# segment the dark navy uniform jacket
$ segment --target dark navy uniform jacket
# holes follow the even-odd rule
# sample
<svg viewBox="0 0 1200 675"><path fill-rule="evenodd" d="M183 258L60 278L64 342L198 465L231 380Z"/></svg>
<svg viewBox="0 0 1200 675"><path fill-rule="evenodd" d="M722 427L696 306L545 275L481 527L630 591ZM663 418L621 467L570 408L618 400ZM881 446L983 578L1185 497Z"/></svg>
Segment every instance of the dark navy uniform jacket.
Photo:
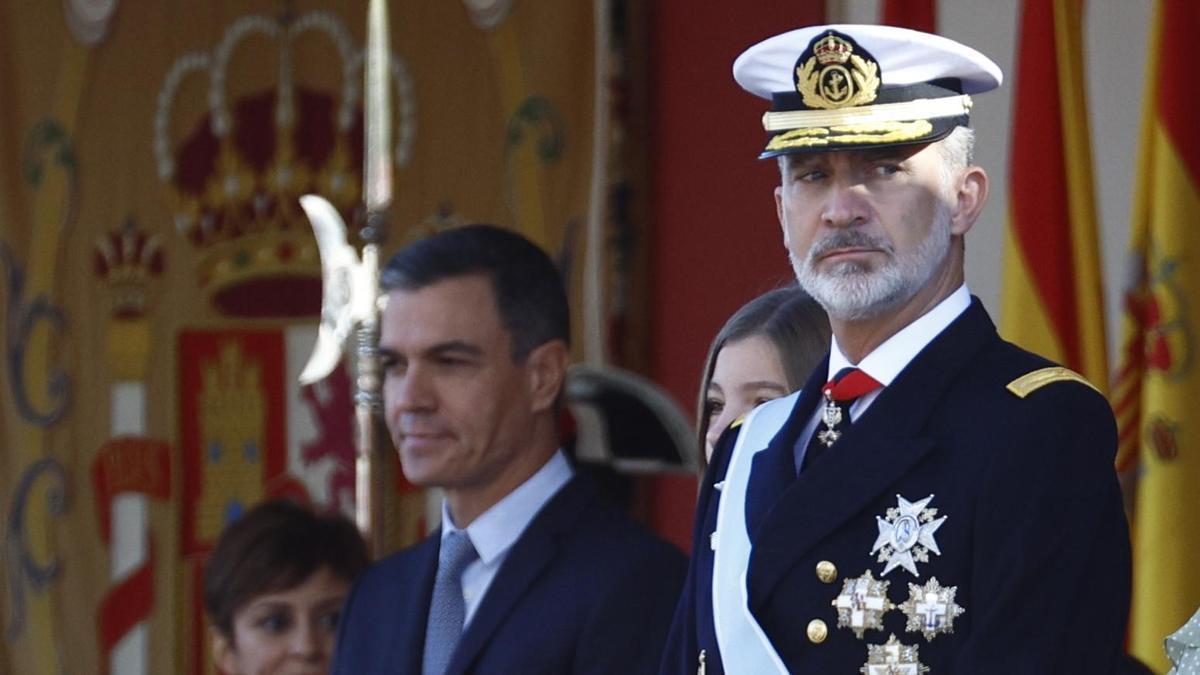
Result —
<svg viewBox="0 0 1200 675"><path fill-rule="evenodd" d="M1007 389L1017 378L1054 364L1001 340L977 298L972 305L921 351L836 443L788 484L758 523L747 522L753 546L747 580L750 610L791 673L855 674L868 661L868 644L883 645L893 633L901 643L918 646L919 658L931 674L1099 674L1112 672L1122 651L1130 593L1130 553L1126 520L1113 464L1116 443L1115 424L1107 401L1085 383L1055 380L1022 396ZM697 508L692 560L664 658L662 673L696 674L702 649L707 675L725 672L714 634L711 598L713 552L710 545L720 493L712 486L723 479L734 443L727 437L719 446L701 487ZM839 628L835 601L845 581L868 572L890 583L889 600L898 606L909 598L909 583L923 585L934 576L943 587L956 587L956 603L966 610L953 622L953 634L939 633L929 640L920 632L906 632L906 616L897 608L883 615L884 630L866 630L861 640L848 628ZM929 562L916 562L919 578L899 567L881 577L885 565L870 553L880 531L877 521L898 505L897 494L912 502L934 494L928 506L947 518L934 534L941 554L928 553ZM826 360L809 379L787 421L769 443L791 448L815 411L828 366ZM829 628L825 640L810 640L807 627L816 619ZM815 573L821 562L834 564L836 578Z"/></svg>
<svg viewBox="0 0 1200 675"><path fill-rule="evenodd" d="M655 673L685 571L685 558L677 549L637 526L627 516L604 502L585 478L577 475L550 499L511 548L462 635L448 669L447 674L484 674ZM337 675L371 675L387 673L420 675L428 613L441 539L439 530L418 544L374 564L356 583L342 613L332 671Z"/></svg>

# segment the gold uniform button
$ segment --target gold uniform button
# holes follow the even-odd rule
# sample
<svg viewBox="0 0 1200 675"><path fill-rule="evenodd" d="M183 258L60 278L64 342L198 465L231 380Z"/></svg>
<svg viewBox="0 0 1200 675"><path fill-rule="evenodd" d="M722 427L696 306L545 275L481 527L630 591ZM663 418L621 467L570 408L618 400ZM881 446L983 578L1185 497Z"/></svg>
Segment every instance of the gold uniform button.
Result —
<svg viewBox="0 0 1200 675"><path fill-rule="evenodd" d="M828 636L828 629L826 623L819 619L814 619L808 623L806 631L807 636L810 641L815 644L819 644L825 641Z"/></svg>
<svg viewBox="0 0 1200 675"><path fill-rule="evenodd" d="M817 578L823 583L830 584L836 581L838 574L836 566L832 562L823 560L818 563L815 569Z"/></svg>

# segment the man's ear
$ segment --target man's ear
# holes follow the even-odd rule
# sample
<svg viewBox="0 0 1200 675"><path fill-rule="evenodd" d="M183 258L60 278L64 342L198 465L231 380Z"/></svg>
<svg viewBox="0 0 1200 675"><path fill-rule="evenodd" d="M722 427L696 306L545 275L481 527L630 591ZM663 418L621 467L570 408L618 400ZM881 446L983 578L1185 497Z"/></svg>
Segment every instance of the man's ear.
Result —
<svg viewBox="0 0 1200 675"><path fill-rule="evenodd" d="M986 203L989 189L989 179L983 168L976 166L971 166L964 171L955 194L956 201L951 222L951 233L957 235L963 235L970 230L982 211Z"/></svg>
<svg viewBox="0 0 1200 675"><path fill-rule="evenodd" d="M230 638L214 626L209 626L209 635L213 662L219 672L225 674L237 672L236 665L234 647Z"/></svg>
<svg viewBox="0 0 1200 675"><path fill-rule="evenodd" d="M565 379L565 375L570 359L569 349L562 340L552 340L533 349L527 357L525 366L528 377L532 409L536 412L552 409L562 390Z"/></svg>

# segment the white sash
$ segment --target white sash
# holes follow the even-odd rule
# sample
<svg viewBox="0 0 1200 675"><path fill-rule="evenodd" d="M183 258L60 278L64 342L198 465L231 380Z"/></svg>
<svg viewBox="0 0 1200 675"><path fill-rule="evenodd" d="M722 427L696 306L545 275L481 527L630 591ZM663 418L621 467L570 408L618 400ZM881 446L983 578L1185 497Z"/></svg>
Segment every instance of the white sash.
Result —
<svg viewBox="0 0 1200 675"><path fill-rule="evenodd" d="M747 573L751 548L745 520L745 497L754 456L766 448L769 442L786 421L798 397L798 393L763 404L745 418L732 454L719 499L716 530L713 541L715 547L712 584L713 612L716 636L725 671L733 675L767 675L771 673L788 674L787 669L748 607Z"/></svg>

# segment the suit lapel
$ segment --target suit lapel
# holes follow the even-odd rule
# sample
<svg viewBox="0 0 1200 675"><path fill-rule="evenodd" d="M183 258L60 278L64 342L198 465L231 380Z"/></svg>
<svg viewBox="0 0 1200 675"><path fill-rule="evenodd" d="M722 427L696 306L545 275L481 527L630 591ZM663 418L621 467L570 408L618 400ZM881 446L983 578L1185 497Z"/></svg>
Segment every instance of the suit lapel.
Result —
<svg viewBox="0 0 1200 675"><path fill-rule="evenodd" d="M448 666L447 675L463 673L528 590L553 560L559 548L558 538L573 526L593 496L592 491L578 475L546 504L510 549L496 576L492 581L461 638Z"/></svg>
<svg viewBox="0 0 1200 675"><path fill-rule="evenodd" d="M762 607L778 581L811 547L864 509L935 447L933 439L920 435L950 385L989 338L996 339L994 326L976 299L969 308L923 349L829 452L796 479L766 516L754 545L749 574L750 608ZM793 415L788 425L802 428L805 420ZM776 440L787 440L788 435L781 431ZM798 431L793 429L790 435L793 444ZM863 543L865 551L872 541Z"/></svg>
<svg viewBox="0 0 1200 675"><path fill-rule="evenodd" d="M397 590L394 611L379 619L384 621L399 620L399 629L386 633L395 636L390 642L389 655L385 663L406 665L397 672L419 673L421 669L427 623L440 550L441 530L440 527L417 546L415 564L403 573L412 575L396 586Z"/></svg>
<svg viewBox="0 0 1200 675"><path fill-rule="evenodd" d="M746 498L745 513L747 531L752 541L756 539L757 533L770 511L787 489L796 479L794 447L820 398L820 390L826 380L829 360L828 355L809 377L794 405L787 422L770 441L765 449L755 455L752 462Z"/></svg>

